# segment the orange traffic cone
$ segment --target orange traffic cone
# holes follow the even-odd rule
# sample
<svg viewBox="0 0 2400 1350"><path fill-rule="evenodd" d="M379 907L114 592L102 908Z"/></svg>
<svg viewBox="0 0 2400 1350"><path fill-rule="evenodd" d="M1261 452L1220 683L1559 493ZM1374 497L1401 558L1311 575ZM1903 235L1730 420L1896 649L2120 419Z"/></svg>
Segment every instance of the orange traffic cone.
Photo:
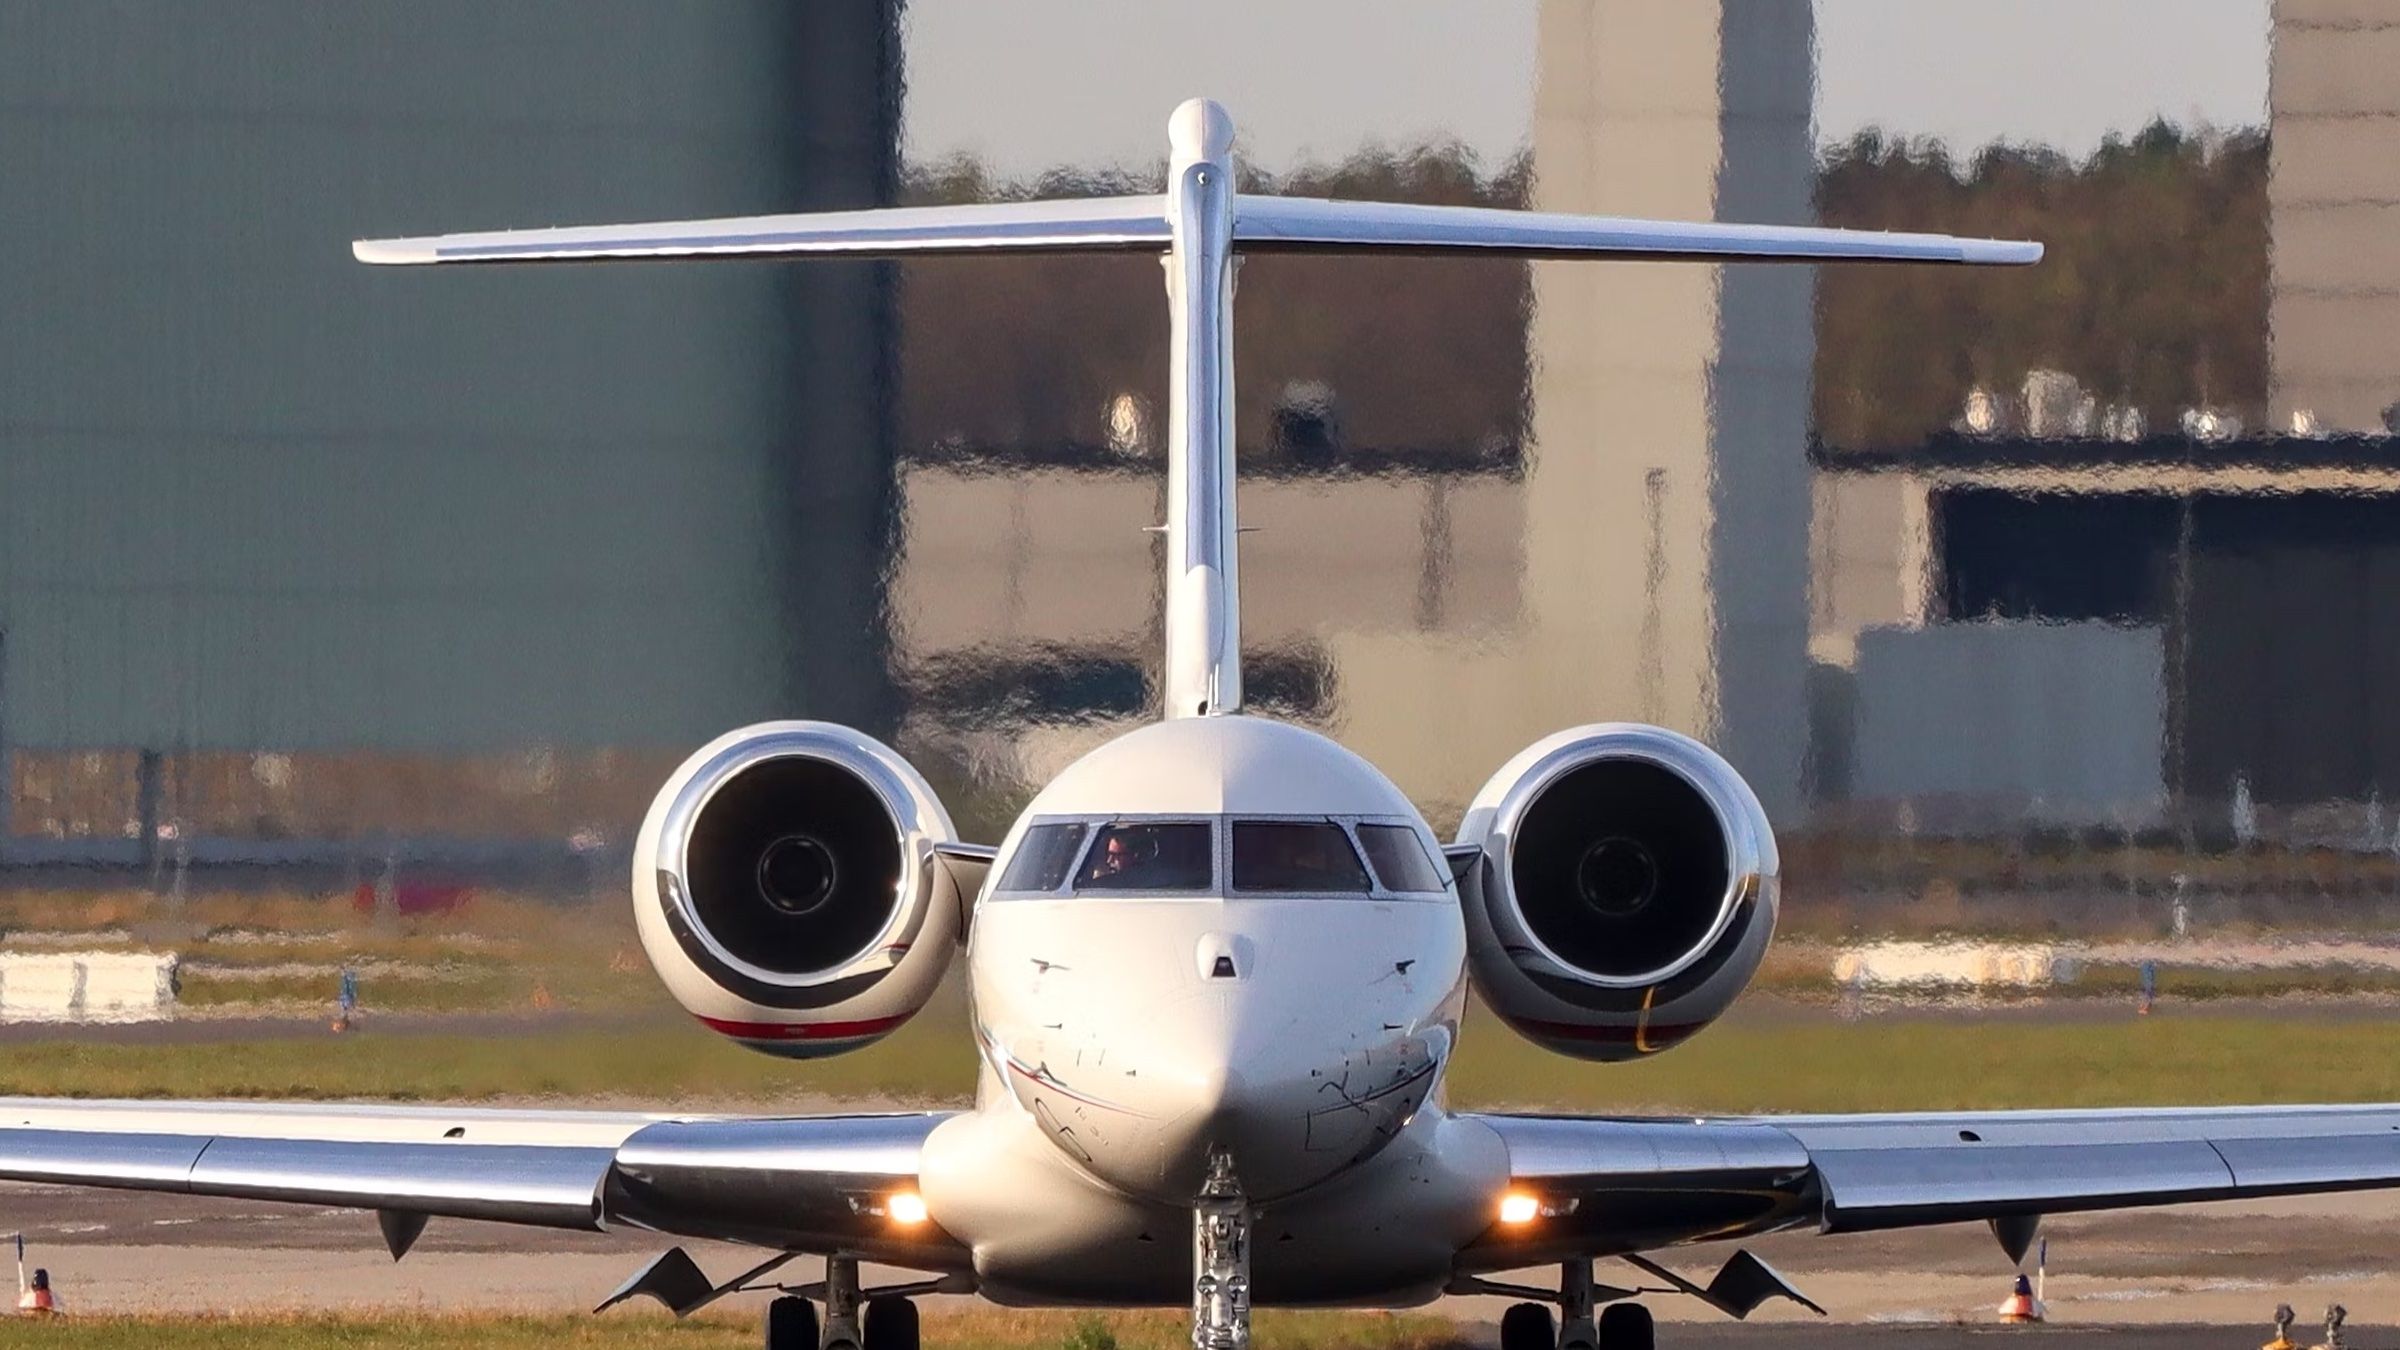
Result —
<svg viewBox="0 0 2400 1350"><path fill-rule="evenodd" d="M2012 1293L1999 1307L1999 1321L2009 1324L2041 1323L2044 1319L2044 1309L2034 1296L2029 1278L2020 1272L2016 1277Z"/></svg>

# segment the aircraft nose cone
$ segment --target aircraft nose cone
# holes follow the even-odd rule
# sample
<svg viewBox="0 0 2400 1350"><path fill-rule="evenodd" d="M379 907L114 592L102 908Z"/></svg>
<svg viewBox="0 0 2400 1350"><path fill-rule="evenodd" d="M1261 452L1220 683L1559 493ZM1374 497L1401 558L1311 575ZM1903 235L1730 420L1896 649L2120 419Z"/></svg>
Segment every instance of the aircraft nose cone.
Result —
<svg viewBox="0 0 2400 1350"><path fill-rule="evenodd" d="M1125 1030L1090 1073L1021 1076L1018 1095L1057 1144L1096 1178L1126 1193L1181 1206L1192 1202L1216 1153L1228 1155L1244 1191L1258 1200L1284 1195L1316 1183L1375 1151L1422 1102L1432 1080L1434 1049L1422 1040L1354 1039L1347 1043L1302 1035L1289 1017L1259 1016L1256 1002L1205 997L1174 1012Z"/></svg>
<svg viewBox="0 0 2400 1350"><path fill-rule="evenodd" d="M1195 1047L1142 1074L1154 1080L1149 1101L1154 1113L1147 1129L1125 1135L1119 1148L1096 1150L1095 1171L1124 1190L1171 1203L1187 1205L1198 1192L1216 1154L1229 1156L1245 1189L1254 1195L1284 1194L1323 1177L1307 1147L1305 1089L1270 1064L1236 1053L1220 1060L1221 1049Z"/></svg>

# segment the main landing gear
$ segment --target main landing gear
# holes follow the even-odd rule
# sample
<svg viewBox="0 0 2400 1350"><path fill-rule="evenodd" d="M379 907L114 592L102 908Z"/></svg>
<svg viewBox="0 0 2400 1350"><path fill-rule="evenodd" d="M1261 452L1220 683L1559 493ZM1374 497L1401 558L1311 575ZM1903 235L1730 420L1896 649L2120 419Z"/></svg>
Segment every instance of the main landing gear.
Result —
<svg viewBox="0 0 2400 1350"><path fill-rule="evenodd" d="M1571 1320L1563 1332L1554 1329L1551 1310L1540 1303L1519 1303L1507 1308L1501 1323L1501 1350L1656 1350L1653 1317L1645 1306L1635 1303L1614 1303L1602 1310L1596 1322L1586 1318L1579 1327Z"/></svg>
<svg viewBox="0 0 2400 1350"><path fill-rule="evenodd" d="M1825 1310L1801 1293L1768 1264L1746 1250L1737 1250L1705 1288L1639 1253L1622 1253L1619 1258L1663 1284L1621 1288L1595 1282L1590 1259L1563 1262L1558 1292L1472 1276L1453 1281L1448 1291L1453 1294L1510 1296L1528 1300L1508 1307L1501 1324L1501 1350L1656 1350L1653 1318L1645 1307L1629 1300L1645 1294L1684 1294L1738 1321L1771 1299L1785 1298L1823 1316ZM1553 1303L1560 1309L1555 1323L1548 1304Z"/></svg>
<svg viewBox="0 0 2400 1350"><path fill-rule="evenodd" d="M1500 1326L1500 1350L1656 1350L1654 1319L1646 1307L1626 1300L1639 1291L1596 1284L1590 1260L1571 1260L1563 1263L1556 1318L1545 1303L1519 1302L1505 1309ZM1541 1292L1477 1280L1453 1292L1498 1293L1532 1293Z"/></svg>
<svg viewBox="0 0 2400 1350"><path fill-rule="evenodd" d="M1596 1322L1587 1316L1579 1325L1570 1317L1563 1330L1554 1328L1552 1311L1544 1305L1530 1302L1511 1305L1503 1315L1500 1332L1501 1350L1655 1350L1656 1341L1652 1314L1639 1303L1614 1303L1601 1310Z"/></svg>
<svg viewBox="0 0 2400 1350"><path fill-rule="evenodd" d="M1610 1302L1607 1307L1598 1307L1603 1289L1591 1282L1591 1261L1567 1261L1558 1281L1558 1324L1550 1324L1550 1309L1535 1301L1512 1304L1500 1318L1500 1350L1658 1350L1658 1333L1647 1308L1636 1302ZM1620 1300L1628 1290L1605 1290L1610 1300Z"/></svg>
<svg viewBox="0 0 2400 1350"><path fill-rule="evenodd" d="M856 1258L838 1256L828 1259L822 1287L824 1310L821 1323L817 1305L804 1296L789 1293L770 1302L764 1321L764 1350L920 1350L920 1320L915 1302L904 1294L887 1293L862 1298Z"/></svg>

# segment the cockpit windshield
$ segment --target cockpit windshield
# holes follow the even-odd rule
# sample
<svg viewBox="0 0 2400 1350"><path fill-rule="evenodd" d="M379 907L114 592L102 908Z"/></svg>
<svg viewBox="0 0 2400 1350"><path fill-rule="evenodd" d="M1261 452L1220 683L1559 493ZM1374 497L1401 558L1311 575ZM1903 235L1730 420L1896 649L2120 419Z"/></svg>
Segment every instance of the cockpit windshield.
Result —
<svg viewBox="0 0 2400 1350"><path fill-rule="evenodd" d="M1415 830L1403 825L1361 823L1357 828L1357 836L1385 890L1401 893L1440 893L1446 889L1444 874L1436 868Z"/></svg>
<svg viewBox="0 0 2400 1350"><path fill-rule="evenodd" d="M1213 884L1211 826L1204 822L1129 822L1103 826L1087 854L1076 880L1076 891L1167 891L1205 894Z"/></svg>
<svg viewBox="0 0 2400 1350"><path fill-rule="evenodd" d="M1342 826L1329 821L1235 821L1232 826L1232 889L1237 892L1320 894L1366 894L1372 889L1366 871Z"/></svg>
<svg viewBox="0 0 2400 1350"><path fill-rule="evenodd" d="M1038 820L1030 824L1003 863L994 893L1026 897L1096 894L1319 896L1441 895L1449 878L1411 826L1342 817L1284 818L1261 819ZM1228 862L1217 860L1221 844Z"/></svg>
<svg viewBox="0 0 2400 1350"><path fill-rule="evenodd" d="M1038 824L1027 831L997 887L1000 892L1054 893L1063 885L1079 857L1084 839L1090 827L1082 822Z"/></svg>

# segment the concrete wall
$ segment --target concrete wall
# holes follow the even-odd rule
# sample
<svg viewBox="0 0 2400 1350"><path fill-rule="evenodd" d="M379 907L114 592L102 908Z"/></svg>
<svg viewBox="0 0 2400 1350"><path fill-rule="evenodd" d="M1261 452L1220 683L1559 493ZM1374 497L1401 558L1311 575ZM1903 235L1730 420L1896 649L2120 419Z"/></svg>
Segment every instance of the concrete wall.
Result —
<svg viewBox="0 0 2400 1350"><path fill-rule="evenodd" d="M690 745L738 721L780 713L873 719L883 704L877 580L889 542L890 473L875 375L887 344L872 271L848 266L801 278L759 268L368 270L348 258L355 235L868 204L889 188L896 123L896 30L889 0L803 6L568 0L497 6L455 0L267 1L207 10L153 0L108 5L0 3L0 159L11 188L0 231L0 495L0 739L19 747L486 750L537 745Z"/></svg>
<svg viewBox="0 0 2400 1350"><path fill-rule="evenodd" d="M2278 428L2290 427L2295 414L2310 413L2326 431L2381 431L2385 410L2400 403L2400 355L2391 338L2400 330L2400 7L2389 0L2277 0L2270 86L2272 149L2271 419Z"/></svg>
<svg viewBox="0 0 2400 1350"><path fill-rule="evenodd" d="M176 957L170 953L122 952L0 952L0 1022L117 1023L162 1020L174 1016Z"/></svg>
<svg viewBox="0 0 2400 1350"><path fill-rule="evenodd" d="M999 653L1047 644L1140 646L1153 662L1161 600L1153 537L1142 528L1160 518L1162 479L1146 473L1043 471L976 473L935 466L909 466L901 477L909 546L891 592L904 660L983 647ZM1516 621L1524 504L1519 484L1499 475L1356 478L1271 478L1252 474L1239 486L1244 574L1260 580L1241 597L1245 645L1262 647L1309 641L1325 629L1431 631L1460 636L1510 627Z"/></svg>
<svg viewBox="0 0 2400 1350"><path fill-rule="evenodd" d="M1921 476L1897 472L1870 474L1826 471L1812 474L1809 554L1810 655L1814 661L1847 668L1855 665L1858 634L1869 628L1919 625L1930 620L1935 561L1928 485Z"/></svg>
<svg viewBox="0 0 2400 1350"><path fill-rule="evenodd" d="M1522 629L1507 640L1465 645L1400 633L1344 638L1336 647L1349 741L1427 803L1458 805L1514 750L1557 727L1608 718L1659 722L1717 743L1783 819L1797 811L1807 734L1808 396L1814 333L1810 269L1535 264L1533 447L1526 479ZM1792 222L1810 219L1813 16L1807 6L1732 0L1548 0L1540 7L1534 145L1537 207L1558 211Z"/></svg>
<svg viewBox="0 0 2400 1350"><path fill-rule="evenodd" d="M2154 627L2000 622L1865 631L1857 639L1852 793L1862 800L1919 800L1927 810L1952 812L1963 823L2146 820L2164 804L2163 741L2166 714L2162 630Z"/></svg>

